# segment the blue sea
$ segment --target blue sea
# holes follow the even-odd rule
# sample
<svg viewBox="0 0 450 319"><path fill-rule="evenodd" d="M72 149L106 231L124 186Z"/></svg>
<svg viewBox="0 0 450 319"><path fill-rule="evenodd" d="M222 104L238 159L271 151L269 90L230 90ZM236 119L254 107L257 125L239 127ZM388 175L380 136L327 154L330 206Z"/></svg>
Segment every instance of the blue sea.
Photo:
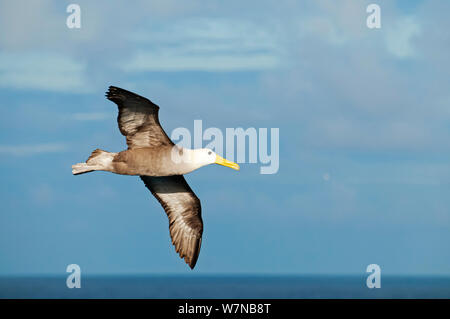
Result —
<svg viewBox="0 0 450 319"><path fill-rule="evenodd" d="M311 298L315 299L328 298L450 298L450 278L428 277L407 277L383 276L381 282L381 288L367 288L365 276L358 277L353 276L200 276L83 276L81 280L81 288L66 288L66 277L0 277L0 298L138 298L179 298L183 299L235 298L255 299L262 298Z"/></svg>

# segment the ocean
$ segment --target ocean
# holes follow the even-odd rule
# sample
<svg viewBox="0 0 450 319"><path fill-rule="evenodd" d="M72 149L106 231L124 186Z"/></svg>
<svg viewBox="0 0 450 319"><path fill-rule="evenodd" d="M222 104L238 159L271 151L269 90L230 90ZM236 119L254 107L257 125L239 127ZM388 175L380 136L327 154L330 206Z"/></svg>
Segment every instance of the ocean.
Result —
<svg viewBox="0 0 450 319"><path fill-rule="evenodd" d="M235 299L270 299L311 298L315 299L326 298L356 298L360 299L373 298L446 298L450 298L450 277L413 277L383 276L381 280L381 288L367 288L365 276L217 276L196 276L82 276L81 281L81 288L75 288L69 289L66 285L66 277L0 277L0 298L101 298L118 298L133 299L152 298L208 299L212 298Z"/></svg>

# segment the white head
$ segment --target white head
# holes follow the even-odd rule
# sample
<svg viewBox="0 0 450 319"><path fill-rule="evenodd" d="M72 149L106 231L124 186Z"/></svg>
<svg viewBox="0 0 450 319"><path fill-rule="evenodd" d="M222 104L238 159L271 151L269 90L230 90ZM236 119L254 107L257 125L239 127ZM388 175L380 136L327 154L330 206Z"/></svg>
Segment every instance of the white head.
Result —
<svg viewBox="0 0 450 319"><path fill-rule="evenodd" d="M218 155L213 151L210 149L205 148L201 149L196 149L192 150L191 160L199 167L205 166L211 164L217 164L232 168L236 170L239 170L240 168L238 164L227 160Z"/></svg>

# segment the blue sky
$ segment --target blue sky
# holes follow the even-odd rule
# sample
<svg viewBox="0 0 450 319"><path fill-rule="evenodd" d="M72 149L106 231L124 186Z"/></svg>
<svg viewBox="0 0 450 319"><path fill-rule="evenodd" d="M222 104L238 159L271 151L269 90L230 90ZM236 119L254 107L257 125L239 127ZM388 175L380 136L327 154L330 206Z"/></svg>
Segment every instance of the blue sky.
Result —
<svg viewBox="0 0 450 319"><path fill-rule="evenodd" d="M167 216L138 178L99 172L73 177L70 166L85 159L97 147L111 151L123 150L126 144L116 125L116 106L103 97L109 84L139 92L160 105L160 121L168 133L179 126L193 129L193 120L202 119L204 127L280 128L280 170L275 175L259 175L260 164L242 164L240 173L218 166L206 167L187 176L187 180L202 202L205 230L201 253L194 273L299 274L363 274L368 264L377 263L385 274L422 275L450 275L450 160L449 23L450 2L440 1L257 1L187 1L152 1L76 1L81 7L81 29L68 29L65 24L68 1L0 1L0 111L1 210L0 219L0 275L21 274L64 274L67 264L78 263L85 274L193 274L174 251L169 238ZM368 29L365 24L367 4L374 2L381 6L382 29Z"/></svg>

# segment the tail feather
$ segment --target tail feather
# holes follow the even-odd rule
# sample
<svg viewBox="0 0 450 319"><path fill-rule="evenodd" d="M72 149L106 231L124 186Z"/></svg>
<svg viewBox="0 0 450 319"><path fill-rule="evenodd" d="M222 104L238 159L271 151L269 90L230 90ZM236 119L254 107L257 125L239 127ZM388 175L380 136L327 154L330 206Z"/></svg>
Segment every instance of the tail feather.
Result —
<svg viewBox="0 0 450 319"><path fill-rule="evenodd" d="M90 160L92 160L96 157L100 155L101 153L106 152L100 149L95 149L97 150L94 150L86 161L87 164Z"/></svg>
<svg viewBox="0 0 450 319"><path fill-rule="evenodd" d="M91 154L85 163L79 163L72 166L72 174L77 175L97 170L110 170L110 165L116 153L112 153L98 149L95 149Z"/></svg>
<svg viewBox="0 0 450 319"><path fill-rule="evenodd" d="M96 169L92 167L85 163L77 163L79 164L72 165L72 171L73 175L77 175L90 172L95 170Z"/></svg>

